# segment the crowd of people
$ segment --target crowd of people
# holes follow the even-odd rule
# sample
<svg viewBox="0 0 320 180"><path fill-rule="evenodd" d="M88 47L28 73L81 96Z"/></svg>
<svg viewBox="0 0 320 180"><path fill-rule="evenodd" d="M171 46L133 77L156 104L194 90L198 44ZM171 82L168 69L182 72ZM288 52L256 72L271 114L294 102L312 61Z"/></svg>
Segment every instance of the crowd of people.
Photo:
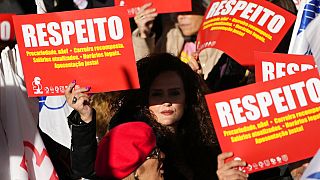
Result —
<svg viewBox="0 0 320 180"><path fill-rule="evenodd" d="M136 180L209 180L217 179L221 180L270 179L299 179L306 166L305 161L287 166L274 168L248 175L237 168L247 165L245 160L231 160L234 152L222 152L219 145L204 96L210 93L254 83L254 68L241 66L237 61L218 49L206 49L197 55L195 41L202 22L203 16L211 0L192 0L192 11L159 15L151 3L144 4L132 20L132 39L139 77L140 89L90 94L90 84L85 87L75 88L77 80L71 82L65 92L67 103L75 110L67 117L72 136L70 151L60 150L49 137L45 137L48 151L60 179L113 179ZM42 13L78 9L90 8L94 7L91 1L81 8L71 1L62 1L36 0L38 12ZM294 14L298 13L292 0L269 0ZM287 53L292 32L292 28L277 47L276 52Z"/></svg>

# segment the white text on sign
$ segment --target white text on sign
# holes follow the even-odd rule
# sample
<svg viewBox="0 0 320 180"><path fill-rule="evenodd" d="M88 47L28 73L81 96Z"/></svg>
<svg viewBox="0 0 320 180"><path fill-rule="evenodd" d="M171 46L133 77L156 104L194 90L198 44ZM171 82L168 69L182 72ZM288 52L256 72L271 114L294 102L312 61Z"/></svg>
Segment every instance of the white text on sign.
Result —
<svg viewBox="0 0 320 180"><path fill-rule="evenodd" d="M107 41L107 37L113 40L119 40L123 38L124 34L121 17L116 16L107 17L81 20L68 21L56 22L42 23L38 23L34 25L30 24L26 24L22 25L22 29L25 47L44 47L52 45L53 46L66 45L71 44L71 36L76 36L76 42L72 43L84 43L102 41L100 42ZM106 36L108 33L109 37ZM95 31L96 28L97 34ZM98 34L98 37L95 35Z"/></svg>

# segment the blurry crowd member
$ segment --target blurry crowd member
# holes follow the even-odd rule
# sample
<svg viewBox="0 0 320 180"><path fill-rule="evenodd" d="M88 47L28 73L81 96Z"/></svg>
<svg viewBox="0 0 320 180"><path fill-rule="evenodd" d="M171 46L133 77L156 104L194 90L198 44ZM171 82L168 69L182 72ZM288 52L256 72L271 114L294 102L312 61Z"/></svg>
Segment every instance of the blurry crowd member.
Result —
<svg viewBox="0 0 320 180"><path fill-rule="evenodd" d="M147 4L143 5L135 18L136 23L138 28L132 33L134 46L135 54L137 60L153 52L168 52L179 57L183 61L189 64L190 67L196 72L202 74L210 89L215 92L245 85L254 82L254 69L250 67L243 67L236 61L226 54L219 50L213 48L204 50L198 55L192 56L192 53L195 52L195 46L194 42L201 24L204 12L210 1L202 0L192 0L192 12L177 13L174 19L176 23L171 28L167 28L167 31L163 33L161 38L156 43L154 34L152 31L153 21L157 15L156 9L152 8L152 4ZM274 52L287 53L292 32L292 28L291 28ZM271 0L271 2L295 14L297 13L294 3L290 0L286 0L282 1L278 0Z"/></svg>
<svg viewBox="0 0 320 180"><path fill-rule="evenodd" d="M189 61L193 58L192 54L196 52L196 47L195 43L198 31L201 25L204 13L210 2L209 0L192 0L192 11L172 14L173 23L169 23L170 27L164 27L165 31L157 42L155 40L155 35L152 31L153 23L154 19L158 16L157 10L153 8L151 3L143 5L140 10L134 18L138 28L132 33L136 61L154 52L168 52L180 58L183 62L188 63L196 72L204 74L205 79L217 61L213 59L219 59L222 53L221 51L216 49L204 50L200 55L201 72L197 62Z"/></svg>
<svg viewBox="0 0 320 180"><path fill-rule="evenodd" d="M207 77L205 75L206 82L210 89L214 92L225 90L241 86L255 82L254 71L254 67L246 67L242 66L235 60L223 52L222 56L209 57L210 61L217 62L215 66L208 72ZM289 46L292 33L293 29L293 25L286 34L285 36L277 47L275 51L277 53L287 53ZM276 5L296 15L297 11L295 5L292 0L268 0ZM192 63L189 63L194 66L193 69L199 69L203 68L202 63L201 64L203 57L199 56L200 66L195 59L191 59Z"/></svg>
<svg viewBox="0 0 320 180"><path fill-rule="evenodd" d="M98 141L107 133L109 129L109 125L112 118L115 115L121 104L121 98L123 95L123 93L119 91L118 91L113 92L99 93L93 95L91 99L92 99L91 106L95 109L96 113L96 133L98 140Z"/></svg>

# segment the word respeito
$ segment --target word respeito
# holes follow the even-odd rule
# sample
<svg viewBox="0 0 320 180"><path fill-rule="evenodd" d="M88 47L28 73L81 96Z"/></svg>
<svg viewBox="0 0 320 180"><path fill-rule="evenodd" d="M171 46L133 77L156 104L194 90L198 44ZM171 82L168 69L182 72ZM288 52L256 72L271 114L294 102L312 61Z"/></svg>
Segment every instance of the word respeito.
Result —
<svg viewBox="0 0 320 180"><path fill-rule="evenodd" d="M262 117L270 117L270 108L274 109L278 113L283 113L292 110L297 109L297 107L304 107L308 105L308 102L320 103L320 78L309 78L308 80L304 81L297 82L292 84L272 89L268 91L259 92L255 94L251 95L246 95L240 98L235 98L228 101L224 101L215 103L216 110L222 127L232 126L232 125L245 123L249 121L254 121L259 119Z"/></svg>
<svg viewBox="0 0 320 180"><path fill-rule="evenodd" d="M102 41L100 42L107 41L107 38L111 38L113 40L119 40L123 38L124 34L123 30L122 21L120 17L116 16L112 16L108 18L107 17L88 19L83 19L71 21L53 22L46 23L28 24L23 24L21 28L22 28L24 43L25 47L45 47L50 45L55 46L66 45L71 44L71 41L75 39L77 41L75 43L84 43ZM109 37L105 36L109 34Z"/></svg>

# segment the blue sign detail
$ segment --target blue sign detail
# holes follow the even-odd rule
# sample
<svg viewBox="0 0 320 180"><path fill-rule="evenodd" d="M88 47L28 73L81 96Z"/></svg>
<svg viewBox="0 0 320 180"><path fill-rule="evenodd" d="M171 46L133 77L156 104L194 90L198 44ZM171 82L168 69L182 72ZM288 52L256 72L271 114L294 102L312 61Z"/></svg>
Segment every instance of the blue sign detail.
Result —
<svg viewBox="0 0 320 180"><path fill-rule="evenodd" d="M42 96L40 97L39 98L39 112L40 112L45 103L46 99L46 96Z"/></svg>
<svg viewBox="0 0 320 180"><path fill-rule="evenodd" d="M310 179L308 178L313 179L320 179L320 172L315 172L317 173L314 173L308 176L307 178Z"/></svg>
<svg viewBox="0 0 320 180"><path fill-rule="evenodd" d="M61 106L55 107L49 107L46 103L45 105L46 97L47 96L43 96L39 98L39 110L40 112L43 106L44 106L49 109L51 110L55 110L62 109L66 104L66 99L64 102Z"/></svg>
<svg viewBox="0 0 320 180"><path fill-rule="evenodd" d="M320 0L310 0L304 7L303 13L302 15L301 22L299 27L298 34L300 34L303 30L307 29L306 28L309 24L320 12Z"/></svg>

